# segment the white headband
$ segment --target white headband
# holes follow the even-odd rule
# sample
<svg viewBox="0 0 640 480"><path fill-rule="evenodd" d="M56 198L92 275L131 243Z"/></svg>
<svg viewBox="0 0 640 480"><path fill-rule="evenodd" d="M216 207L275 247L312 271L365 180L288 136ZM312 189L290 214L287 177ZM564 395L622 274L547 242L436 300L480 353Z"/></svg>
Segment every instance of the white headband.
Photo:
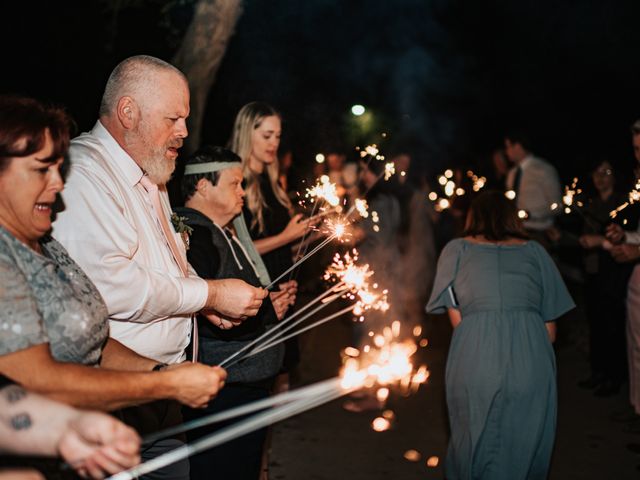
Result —
<svg viewBox="0 0 640 480"><path fill-rule="evenodd" d="M240 162L209 162L205 163L200 163L190 164L185 167L184 175L191 175L207 173L215 172L229 168L238 167L243 164Z"/></svg>

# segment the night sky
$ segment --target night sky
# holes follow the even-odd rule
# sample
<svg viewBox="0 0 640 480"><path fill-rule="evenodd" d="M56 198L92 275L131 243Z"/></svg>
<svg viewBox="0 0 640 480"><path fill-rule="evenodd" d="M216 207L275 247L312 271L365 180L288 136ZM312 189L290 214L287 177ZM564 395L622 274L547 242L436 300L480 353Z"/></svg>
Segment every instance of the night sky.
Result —
<svg viewBox="0 0 640 480"><path fill-rule="evenodd" d="M617 167L632 170L629 125L640 116L640 28L640 1L399 0L395 1L333 0L248 0L210 95L204 133L205 142L226 144L236 111L251 100L266 100L282 112L284 119L284 146L291 149L300 168L310 167L315 153L341 148L352 155L356 142L379 141L381 131L390 134L382 147L389 153L406 149L432 175L451 165L489 168L482 163L508 127L526 128L534 139L535 151L555 164L564 180L583 173L593 158L609 157ZM109 1L65 2L34 2L26 0L10 7L3 1L0 39L3 61L0 91L23 93L66 105L82 131L90 128L95 120L102 89L113 66L128 55L144 53L170 59L190 18L194 0L141 0L121 2L125 5L115 16ZM373 119L373 128L366 136L353 134L355 118L348 112L353 103L365 104Z"/></svg>

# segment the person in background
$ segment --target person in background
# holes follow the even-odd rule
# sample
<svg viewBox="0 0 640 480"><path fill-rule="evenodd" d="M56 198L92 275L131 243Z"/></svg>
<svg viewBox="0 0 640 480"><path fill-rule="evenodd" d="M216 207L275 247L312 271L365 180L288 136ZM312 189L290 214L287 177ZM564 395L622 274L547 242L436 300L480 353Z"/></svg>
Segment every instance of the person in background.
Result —
<svg viewBox="0 0 640 480"><path fill-rule="evenodd" d="M562 210L558 208L552 209L552 204L561 205L562 201L561 187L556 169L550 164L532 153L530 142L526 134L515 130L504 135L505 155L514 165L507 175L506 184L507 190L515 191L517 208L526 212L528 216L523 224L529 236L546 246L548 242L545 231L553 225L555 216Z"/></svg>
<svg viewBox="0 0 640 480"><path fill-rule="evenodd" d="M529 240L517 215L515 204L498 191L483 191L471 203L464 237L448 242L439 259L434 287L427 308L430 313L447 313L454 329L446 365L446 395L451 433L445 467L446 478L475 479L546 479L554 443L557 409L555 354L551 345L555 338L555 320L575 306L552 259L537 242Z"/></svg>
<svg viewBox="0 0 640 480"><path fill-rule="evenodd" d="M170 222L171 211L165 185L174 170L178 151L187 135L186 120L189 113L189 90L187 80L177 68L159 59L147 56L133 56L116 65L106 84L99 112L99 119L92 130L74 139L70 147L70 171L62 198L65 205L54 224L54 235L94 282L108 308L110 336L116 341L104 366L112 369L146 371L179 364L196 353L193 314L204 310L210 321L217 325L233 325L256 314L267 292L236 279L206 280L199 278L188 264L181 231L176 232ZM121 410L120 415L143 435L181 423L180 405L169 400ZM195 406L206 404L215 394L224 374L220 368L199 365L203 380L209 384L209 396ZM153 458L182 444L182 438L167 438L146 446L142 454L144 460ZM178 462L148 476L188 479L188 462ZM145 362L132 362L121 346L153 361L152 366Z"/></svg>
<svg viewBox="0 0 640 480"><path fill-rule="evenodd" d="M398 280L400 284L397 292L402 310L400 317L410 326L421 325L424 314L424 307L432 287L437 257L432 219L434 211L427 193L419 188L420 174L409 153L400 153L391 158L395 166L401 212L401 220L398 232L398 239L400 255L400 261L396 267Z"/></svg>
<svg viewBox="0 0 640 480"><path fill-rule="evenodd" d="M189 262L201 277L214 279L239 278L255 286L260 286L260 259L249 236L238 238L238 232L245 232L245 228L234 228L243 221L242 208L244 200L242 165L240 157L225 148L205 146L188 157L181 185L186 207L175 210L177 214L184 217L186 224L192 228L188 253ZM199 316L199 360L208 365L217 365L261 335L283 317L288 308L295 300L295 294L285 290L273 293L263 303L256 316L246 320L238 327L226 330L211 324L205 317ZM280 345L229 366L226 387L206 409L187 409L185 418L194 419L268 397L275 378L282 366L284 347ZM240 438L192 457L190 475L193 480L206 478L212 470L218 478L255 480L259 477L267 429L263 428ZM188 438L192 441L235 422L224 422L189 433Z"/></svg>
<svg viewBox="0 0 640 480"><path fill-rule="evenodd" d="M590 376L578 382L579 387L594 390L594 396L605 397L617 394L627 375L624 332L626 287L631 273L631 265L616 263L604 247L608 244L605 237L606 227L611 221L610 212L626 201L625 194L616 190L616 177L612 164L607 160L598 159L590 169L593 191L581 209L582 229L579 236L553 226L547 233L555 246L566 246L582 248L583 252L585 283L586 314L589 326L589 352Z"/></svg>
<svg viewBox="0 0 640 480"><path fill-rule="evenodd" d="M487 184L484 188L496 190L505 190L507 176L510 169L510 165L505 153L504 148L494 148L491 152L488 159L486 161L489 174L487 177Z"/></svg>
<svg viewBox="0 0 640 480"><path fill-rule="evenodd" d="M300 213L292 216L293 207L286 193L278 183L278 159L277 155L282 131L280 115L274 108L264 102L252 102L242 107L235 118L232 136L229 143L230 149L242 159L245 196L244 217L257 251L261 255L270 279L275 279L292 265L292 244L308 231L310 224ZM297 367L300 355L297 337L286 343L282 374L276 382L275 390L287 390L289 383L289 373ZM280 289L291 290L297 287L295 280L282 282Z"/></svg>
<svg viewBox="0 0 640 480"><path fill-rule="evenodd" d="M0 451L22 455L34 455L50 457L60 456L83 478L101 479L110 474L114 474L137 465L140 460L139 451L140 439L136 432L111 416L97 412L79 410L33 393L14 383L6 377L0 375ZM20 470L0 470L0 480L10 480L45 479L41 474L33 470L22 469Z"/></svg>
<svg viewBox="0 0 640 480"><path fill-rule="evenodd" d="M607 237L614 245L611 249L611 256L618 262L634 265L627 287L626 314L626 330L629 384L629 396L630 406L628 410L614 413L612 419L627 423L625 430L634 433L640 433L640 261L640 222L636 231L626 231L619 225L611 223L607 228ZM640 119L631 125L632 144L635 158L639 166L636 170L637 178L640 168ZM630 449L640 452L640 443L633 443Z"/></svg>

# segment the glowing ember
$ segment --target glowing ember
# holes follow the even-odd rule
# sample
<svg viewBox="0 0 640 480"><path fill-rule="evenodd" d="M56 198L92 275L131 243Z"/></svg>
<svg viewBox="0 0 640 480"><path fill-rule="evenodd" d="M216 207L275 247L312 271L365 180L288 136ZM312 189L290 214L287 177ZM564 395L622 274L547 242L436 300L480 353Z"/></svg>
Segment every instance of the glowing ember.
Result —
<svg viewBox="0 0 640 480"><path fill-rule="evenodd" d="M360 354L359 350L353 347L346 347L344 351L345 355L352 357L356 357Z"/></svg>
<svg viewBox="0 0 640 480"><path fill-rule="evenodd" d="M385 164L384 177L385 182L395 174L395 165L393 162L389 162Z"/></svg>
<svg viewBox="0 0 640 480"><path fill-rule="evenodd" d="M373 420L372 424L372 428L377 432L380 432L388 430L391 426L391 422L388 420L382 417L377 417Z"/></svg>
<svg viewBox="0 0 640 480"><path fill-rule="evenodd" d="M505 192L505 197L510 200L512 200L516 198L516 192L513 190L509 190Z"/></svg>
<svg viewBox="0 0 640 480"><path fill-rule="evenodd" d="M390 392L388 388L384 387L377 390L376 394L376 398L377 398L379 402L384 402L388 399L389 395Z"/></svg>
<svg viewBox="0 0 640 480"><path fill-rule="evenodd" d="M528 218L528 213L524 210L519 210L517 213L517 214L520 219L524 219Z"/></svg>
<svg viewBox="0 0 640 480"><path fill-rule="evenodd" d="M439 462L439 457L435 456L430 456L426 463L428 467L434 468L438 466Z"/></svg>
<svg viewBox="0 0 640 480"><path fill-rule="evenodd" d="M453 196L455 192L455 188L456 186L454 182L453 181L449 181L445 184L444 189L445 194L449 197Z"/></svg>
<svg viewBox="0 0 640 480"><path fill-rule="evenodd" d="M436 209L437 211L441 211L446 209L450 207L450 201L447 199L444 198L440 199L436 205Z"/></svg>
<svg viewBox="0 0 640 480"><path fill-rule="evenodd" d="M358 358L347 357L342 371L342 377L346 379L347 383L353 384L355 378L364 385L372 387L376 384L382 387L388 387L397 383L406 392L415 391L430 378L426 365L415 369L410 359L417 350L417 346L410 340L398 342L391 326L385 331L385 335L378 334L374 336L374 347L366 346ZM377 394L381 400L388 395L388 391L379 389Z"/></svg>
<svg viewBox="0 0 640 480"><path fill-rule="evenodd" d="M428 344L428 340L426 339L421 339L419 343L419 346L422 347L426 347Z"/></svg>
<svg viewBox="0 0 640 480"><path fill-rule="evenodd" d="M417 450L411 449L407 450L404 454L404 458L409 461L413 462L417 462L421 459L421 455Z"/></svg>
<svg viewBox="0 0 640 480"><path fill-rule="evenodd" d="M368 204L366 200L362 199L356 199L355 202L355 207L359 214L362 218L368 218L369 214L368 209Z"/></svg>
<svg viewBox="0 0 640 480"><path fill-rule="evenodd" d="M444 176L449 179L453 177L453 171L451 169L447 169L446 171L445 169Z"/></svg>
<svg viewBox="0 0 640 480"><path fill-rule="evenodd" d="M415 337L419 337L422 333L422 327L420 326L415 326L412 332Z"/></svg>
<svg viewBox="0 0 640 480"><path fill-rule="evenodd" d="M393 337L398 337L400 334L400 329L401 325L399 321L395 320L397 321L392 322L391 330Z"/></svg>
<svg viewBox="0 0 640 480"><path fill-rule="evenodd" d="M578 178L574 178L570 186L565 186L565 192L562 198L562 202L564 206L564 211L566 214L570 213L573 206L582 207L583 203L579 200L576 197L582 193L582 190L577 186L578 182ZM552 210L556 210L554 209L552 204Z"/></svg>
<svg viewBox="0 0 640 480"><path fill-rule="evenodd" d="M471 179L472 183L472 188L474 192L477 192L481 190L486 184L486 177L482 176L478 177L480 176L475 175L472 171L468 171L467 176Z"/></svg>
<svg viewBox="0 0 640 480"><path fill-rule="evenodd" d="M390 421L393 421L395 418L395 413L391 410L385 410L384 412L383 410L382 417L383 417Z"/></svg>

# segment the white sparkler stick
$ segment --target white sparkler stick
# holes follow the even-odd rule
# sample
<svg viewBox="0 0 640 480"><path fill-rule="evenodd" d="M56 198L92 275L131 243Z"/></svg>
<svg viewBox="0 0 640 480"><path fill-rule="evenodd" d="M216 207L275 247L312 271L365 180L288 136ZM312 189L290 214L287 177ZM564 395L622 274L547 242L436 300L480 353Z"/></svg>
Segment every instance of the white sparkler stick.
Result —
<svg viewBox="0 0 640 480"><path fill-rule="evenodd" d="M321 305L317 307L283 329L273 334L265 343L269 343L276 338L280 337L284 333L307 319L328 305L342 296L349 288L343 288L342 290L337 292L334 296L328 299ZM237 357L231 361L225 360L225 367L229 367L246 358L252 356L253 348L249 353L241 357ZM248 348L244 347L244 351L248 350ZM221 363L220 366L224 366Z"/></svg>
<svg viewBox="0 0 640 480"><path fill-rule="evenodd" d="M248 350L262 340L274 334L276 330L284 326L316 303L335 291L345 284L340 282L311 301L287 318L284 319L263 334L246 345L222 361L219 366L223 367L230 361L242 353Z"/></svg>
<svg viewBox="0 0 640 480"><path fill-rule="evenodd" d="M318 326L344 314L354 309L356 305L352 305L321 319L290 334L284 337L275 339L262 346L259 347L249 352L244 358L248 358L265 350L283 342L293 337Z"/></svg>
<svg viewBox="0 0 640 480"><path fill-rule="evenodd" d="M296 262L268 285L264 288L268 290L271 288L279 281L290 272L305 261L314 254L325 246L330 242L338 236L334 234L330 236L313 249L306 255Z"/></svg>
<svg viewBox="0 0 640 480"><path fill-rule="evenodd" d="M325 384L329 382L333 382L333 379L323 382L319 382L315 384L281 393L267 398L215 413L148 435L142 439L142 444L147 445L151 444L160 439L206 426L216 423L228 420L281 404L299 400L311 396L320 395L325 388Z"/></svg>
<svg viewBox="0 0 640 480"><path fill-rule="evenodd" d="M239 437L251 432L310 409L349 393L360 387L343 388L341 384L342 379L338 377L326 383L326 392L310 398L305 398L255 415L245 420L202 438L190 444L185 445L131 469L109 477L109 480L131 480L186 458L192 455L211 448Z"/></svg>

